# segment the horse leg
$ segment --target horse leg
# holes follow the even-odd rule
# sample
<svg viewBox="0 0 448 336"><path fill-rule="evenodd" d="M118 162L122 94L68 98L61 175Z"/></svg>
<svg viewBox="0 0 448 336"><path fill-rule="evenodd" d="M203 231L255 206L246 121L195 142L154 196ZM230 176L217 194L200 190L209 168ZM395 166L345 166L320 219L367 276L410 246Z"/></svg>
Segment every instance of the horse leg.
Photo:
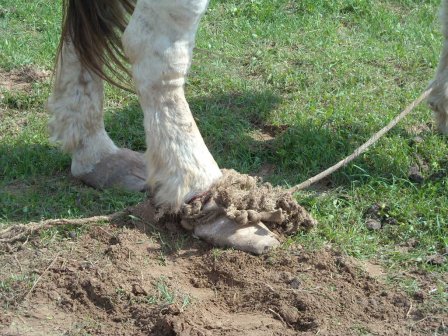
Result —
<svg viewBox="0 0 448 336"><path fill-rule="evenodd" d="M438 129L443 134L448 134L448 1L444 0L442 6L442 19L444 40L444 44L441 56L436 74L434 79L430 86L433 88L428 100L429 105L434 112Z"/></svg>
<svg viewBox="0 0 448 336"><path fill-rule="evenodd" d="M103 82L100 77L83 68L71 42L65 42L58 63L55 85L47 105L48 109L52 115L49 124L51 139L60 145L64 151L68 152L72 156L71 170L72 174L91 186L101 189L109 187L119 187L130 190L144 190L146 181L146 170L143 156L130 150L118 148L109 137L105 131L103 119Z"/></svg>
<svg viewBox="0 0 448 336"><path fill-rule="evenodd" d="M185 79L190 66L196 33L200 19L208 4L208 0L175 0L171 1L149 0L139 0L123 37L123 46L132 66L133 76L144 115L144 122L147 146L146 159L149 185L154 192L156 203L171 205L174 210L180 209L181 204L208 190L210 186L222 176L220 169L207 148L197 127L184 94ZM233 222L223 217L213 223L194 228L196 235L216 245L233 247L258 254L263 253L279 243L270 231L262 225L240 228Z"/></svg>

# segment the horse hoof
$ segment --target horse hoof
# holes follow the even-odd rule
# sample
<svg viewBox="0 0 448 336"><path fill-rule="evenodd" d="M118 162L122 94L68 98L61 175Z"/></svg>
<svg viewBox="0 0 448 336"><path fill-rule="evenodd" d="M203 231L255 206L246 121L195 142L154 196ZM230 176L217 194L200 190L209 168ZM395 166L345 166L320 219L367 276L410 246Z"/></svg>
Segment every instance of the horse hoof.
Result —
<svg viewBox="0 0 448 336"><path fill-rule="evenodd" d="M229 247L258 255L266 253L280 245L280 244L276 237L264 224L260 223L256 225L246 226L242 226L237 224L233 221L224 216L210 223L199 225L194 228L194 234L198 237L206 241L215 246L222 247Z"/></svg>
<svg viewBox="0 0 448 336"><path fill-rule="evenodd" d="M120 149L115 153L103 158L100 162L96 164L91 172L81 175L75 177L92 187L97 189L118 188L131 191L143 191L147 189L146 180L146 167L144 157L142 153L138 153L128 149Z"/></svg>

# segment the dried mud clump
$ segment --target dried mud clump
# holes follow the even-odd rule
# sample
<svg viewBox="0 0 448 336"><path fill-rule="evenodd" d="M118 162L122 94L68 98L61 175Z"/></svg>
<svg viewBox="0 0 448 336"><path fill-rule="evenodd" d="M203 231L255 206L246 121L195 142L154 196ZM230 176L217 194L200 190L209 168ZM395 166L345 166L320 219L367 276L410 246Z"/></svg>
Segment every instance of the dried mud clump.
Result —
<svg viewBox="0 0 448 336"><path fill-rule="evenodd" d="M242 174L232 170L223 170L223 177L205 194L193 200L182 208L181 214L183 226L188 229L194 228L194 226L211 222L219 216L224 215L241 225L251 225L262 222L277 233L291 235L302 229L308 230L315 226L316 222L307 211L296 202L291 194L279 187L274 187L268 183L263 183L260 178Z"/></svg>

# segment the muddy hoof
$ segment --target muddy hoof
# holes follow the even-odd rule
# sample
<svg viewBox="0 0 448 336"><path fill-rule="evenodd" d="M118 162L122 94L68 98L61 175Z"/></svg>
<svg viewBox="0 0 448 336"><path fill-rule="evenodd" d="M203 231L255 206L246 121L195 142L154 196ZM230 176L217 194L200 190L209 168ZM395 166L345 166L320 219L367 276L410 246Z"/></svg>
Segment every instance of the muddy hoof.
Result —
<svg viewBox="0 0 448 336"><path fill-rule="evenodd" d="M256 225L246 226L242 226L237 224L233 221L224 216L219 218L211 223L196 226L193 234L215 246L222 247L229 247L258 255L266 253L278 246L280 244L275 236L264 224L260 223Z"/></svg>
<svg viewBox="0 0 448 336"><path fill-rule="evenodd" d="M120 149L118 152L103 158L100 162L96 164L93 170L89 173L78 176L74 176L88 185L98 189L104 189L113 187L133 191L143 191L147 189L146 180L146 168L143 154L127 149Z"/></svg>

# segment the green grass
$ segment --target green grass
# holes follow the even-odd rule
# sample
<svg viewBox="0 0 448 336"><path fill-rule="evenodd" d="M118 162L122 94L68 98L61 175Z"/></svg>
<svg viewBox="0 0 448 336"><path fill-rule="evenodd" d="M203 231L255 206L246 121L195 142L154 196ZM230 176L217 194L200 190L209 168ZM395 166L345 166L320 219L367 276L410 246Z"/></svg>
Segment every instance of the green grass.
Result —
<svg viewBox="0 0 448 336"><path fill-rule="evenodd" d="M187 307L191 302L191 297L178 291L171 288L167 284L167 280L162 276L155 285L154 293L146 296L145 299L146 303L150 304L161 305L167 305L178 304L181 310Z"/></svg>
<svg viewBox="0 0 448 336"><path fill-rule="evenodd" d="M442 44L437 14L439 1L431 0L300 0L213 0L198 33L196 54L186 88L188 99L205 140L221 167L232 168L244 173L256 173L269 163L274 169L267 179L277 185L294 185L319 172L347 155L385 124L422 91L433 76ZM330 189L305 191L298 194L298 199L320 222L316 231L293 238L304 246L313 247L331 243L354 257L379 259L392 270L417 267L440 273L448 271L447 264L436 266L425 262L428 256L446 252L448 245L448 214L447 139L435 133L430 111L424 105L355 162L332 176ZM83 186L69 177L70 159L49 143L47 138L45 104L50 88L50 80L33 85L29 92L1 92L0 109L0 225L57 217L79 217L112 212L144 199L144 195L113 191L99 192ZM51 69L57 44L60 24L60 1L3 0L0 6L0 69L6 71L30 65L37 68ZM109 132L118 145L140 150L145 149L141 113L135 96L107 87L106 124ZM365 212L372 204L384 204L396 224L386 224L382 230L373 232L365 229ZM426 166L424 183L414 184L408 178L409 167L420 162ZM280 130L273 140L262 141L254 135L267 128ZM421 128L421 142L412 141L415 126ZM413 248L405 249L400 246L411 240L416 241Z"/></svg>

